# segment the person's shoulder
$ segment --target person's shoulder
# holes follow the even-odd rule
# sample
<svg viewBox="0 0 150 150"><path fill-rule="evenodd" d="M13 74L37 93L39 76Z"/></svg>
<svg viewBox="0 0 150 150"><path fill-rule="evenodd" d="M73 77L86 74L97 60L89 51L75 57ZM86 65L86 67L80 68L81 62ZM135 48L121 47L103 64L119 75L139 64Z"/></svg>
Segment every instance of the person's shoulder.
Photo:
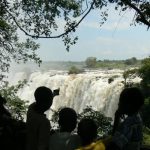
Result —
<svg viewBox="0 0 150 150"><path fill-rule="evenodd" d="M37 116L36 116L38 120L40 126L42 126L44 128L50 128L51 130L51 125L50 120L47 119L49 118L45 118L47 117L43 114L37 114Z"/></svg>
<svg viewBox="0 0 150 150"><path fill-rule="evenodd" d="M95 147L95 143L93 141L91 144L84 146L82 146L75 150L93 150Z"/></svg>
<svg viewBox="0 0 150 150"><path fill-rule="evenodd" d="M30 108L31 108L35 107L36 103L37 102L34 102L30 104L29 107Z"/></svg>
<svg viewBox="0 0 150 150"><path fill-rule="evenodd" d="M74 138L78 138L81 137L77 134L70 134L70 137Z"/></svg>
<svg viewBox="0 0 150 150"><path fill-rule="evenodd" d="M96 142L95 145L95 146L94 150L105 150L105 146L103 142L100 140Z"/></svg>
<svg viewBox="0 0 150 150"><path fill-rule="evenodd" d="M29 105L27 113L27 120L32 118L35 114L35 103L33 103Z"/></svg>
<svg viewBox="0 0 150 150"><path fill-rule="evenodd" d="M66 138L70 137L70 133L66 132L62 132L56 131L58 132L53 133L50 138L51 139L56 139L54 138L58 139L59 137L59 139Z"/></svg>
<svg viewBox="0 0 150 150"><path fill-rule="evenodd" d="M50 136L50 141L56 141L60 135L58 134L60 133L56 132Z"/></svg>
<svg viewBox="0 0 150 150"><path fill-rule="evenodd" d="M27 112L29 113L35 110L35 104L36 106L35 102L33 103L31 103L28 108L28 111Z"/></svg>
<svg viewBox="0 0 150 150"><path fill-rule="evenodd" d="M142 120L139 113L135 114L131 116L128 116L124 121L124 125L129 126L131 126L135 124L141 124L142 122Z"/></svg>
<svg viewBox="0 0 150 150"><path fill-rule="evenodd" d="M81 141L81 139L79 135L75 134L70 134L70 138L69 136L70 141Z"/></svg>
<svg viewBox="0 0 150 150"><path fill-rule="evenodd" d="M96 141L98 142L93 142L90 144L86 146L81 147L75 150L105 150L105 146L104 145L101 141Z"/></svg>
<svg viewBox="0 0 150 150"><path fill-rule="evenodd" d="M42 123L48 123L49 121L46 117L46 115L45 114L41 114L37 112L35 108L36 104L37 103L34 103L30 104L30 105L28 109L27 115L27 119L30 119L28 118L33 119L39 121Z"/></svg>
<svg viewBox="0 0 150 150"><path fill-rule="evenodd" d="M81 139L79 135L75 134L70 134L69 138L68 139L68 143L78 143L78 145L81 145Z"/></svg>
<svg viewBox="0 0 150 150"><path fill-rule="evenodd" d="M62 143L65 143L68 138L68 134L66 134L62 132L57 132L51 135L49 139L49 144L50 144L50 147L59 147L60 145L62 145ZM63 145L65 145L63 144Z"/></svg>

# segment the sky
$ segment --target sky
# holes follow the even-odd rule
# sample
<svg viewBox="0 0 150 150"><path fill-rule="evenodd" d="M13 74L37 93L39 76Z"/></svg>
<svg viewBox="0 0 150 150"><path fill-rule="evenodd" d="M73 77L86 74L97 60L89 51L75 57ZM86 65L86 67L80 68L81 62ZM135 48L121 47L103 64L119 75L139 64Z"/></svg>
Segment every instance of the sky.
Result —
<svg viewBox="0 0 150 150"><path fill-rule="evenodd" d="M77 44L71 46L70 50L71 51L67 52L63 43L61 39L42 39L38 40L40 47L37 53L43 61L85 61L87 57L95 57L99 60L109 59L112 60L120 60L127 59L133 57L140 59L150 56L150 30L147 31L147 27L144 25L131 25L134 13L132 11L124 13L120 15L112 9L109 9L109 15L108 19L101 28L99 23L101 20L99 11L94 11L88 15L88 16L79 26L77 30L74 35L79 37ZM64 21L59 20L60 28Z"/></svg>

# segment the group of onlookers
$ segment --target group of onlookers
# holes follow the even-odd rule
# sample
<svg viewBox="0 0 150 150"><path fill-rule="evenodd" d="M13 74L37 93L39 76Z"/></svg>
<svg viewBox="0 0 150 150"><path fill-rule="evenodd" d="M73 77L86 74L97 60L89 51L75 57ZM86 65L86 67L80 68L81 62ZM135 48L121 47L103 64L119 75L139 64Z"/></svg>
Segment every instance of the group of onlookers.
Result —
<svg viewBox="0 0 150 150"><path fill-rule="evenodd" d="M49 109L53 102L53 98L54 96L52 92L49 88L45 87L38 87L34 94L36 102L30 105L27 115L27 150L76 150L74 149L81 150L124 150L139 150L141 145L142 139L142 121L140 116L139 111L144 102L144 98L141 92L138 88L126 88L121 92L119 100L118 108L115 114L112 136L102 139L98 140L97 135L97 126L93 119L83 118L77 125L77 115L75 111L71 108L66 107L61 109L59 113L59 120L58 122L59 126L59 130L54 131L50 133L51 129L50 123L44 114L45 111ZM76 127L77 126L77 132L73 134L73 132Z"/></svg>
<svg viewBox="0 0 150 150"><path fill-rule="evenodd" d="M112 133L109 137L103 138L97 138L97 126L93 119L84 118L77 124L77 115L74 109L67 107L62 108L59 112L58 118L59 129L57 130L52 129L50 122L44 113L50 108L53 102L53 98L58 94L53 93L50 89L44 86L40 86L34 91L35 102L30 105L27 113L25 149L28 150L106 150L140 150L142 139L142 121L139 113L140 109L144 103L144 98L139 88L134 87L130 88L126 88L121 92L118 105L118 109L116 110L114 120ZM3 105L5 100L1 97L0 103L0 123L4 122L7 118L11 117L10 113L5 109ZM0 132L1 134L1 127Z"/></svg>

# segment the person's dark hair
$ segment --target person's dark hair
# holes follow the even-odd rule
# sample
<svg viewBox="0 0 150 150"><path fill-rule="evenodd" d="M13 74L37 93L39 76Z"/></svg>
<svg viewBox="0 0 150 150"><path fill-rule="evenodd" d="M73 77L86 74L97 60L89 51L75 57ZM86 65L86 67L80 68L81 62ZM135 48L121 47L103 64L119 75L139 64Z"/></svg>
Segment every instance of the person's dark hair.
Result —
<svg viewBox="0 0 150 150"><path fill-rule="evenodd" d="M62 108L59 112L59 122L60 130L63 131L70 132L74 130L76 126L77 120L77 115L74 109L66 107L64 108Z"/></svg>
<svg viewBox="0 0 150 150"><path fill-rule="evenodd" d="M94 141L96 139L97 135L97 126L94 120L85 118L86 119L83 119L79 122L77 131L79 136L80 136L82 141L82 145L87 145Z"/></svg>
<svg viewBox="0 0 150 150"><path fill-rule="evenodd" d="M119 102L122 108L123 106L125 109L125 106L127 110L128 109L127 111L131 111L128 113L132 113L130 114L138 112L141 107L144 103L144 97L140 89L135 87L131 87L133 88L126 88L121 92Z"/></svg>
<svg viewBox="0 0 150 150"><path fill-rule="evenodd" d="M42 87L39 87L36 89L34 94L36 102L44 103L46 101L52 101L53 97L53 93L52 93L51 89L48 88L44 86L40 86Z"/></svg>
<svg viewBox="0 0 150 150"><path fill-rule="evenodd" d="M51 90L52 89L50 89L46 87L43 86L39 87L36 89L34 94L36 102L36 106L39 112L39 109L41 111L45 111L49 109L53 102L53 94Z"/></svg>

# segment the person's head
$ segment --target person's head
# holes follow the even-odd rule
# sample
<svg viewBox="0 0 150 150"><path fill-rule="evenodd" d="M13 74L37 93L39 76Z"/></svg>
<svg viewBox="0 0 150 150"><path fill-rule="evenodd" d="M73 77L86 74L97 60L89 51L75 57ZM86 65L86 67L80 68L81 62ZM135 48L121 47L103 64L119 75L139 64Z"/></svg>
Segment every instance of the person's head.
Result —
<svg viewBox="0 0 150 150"><path fill-rule="evenodd" d="M40 87L39 87L35 90L34 95L36 102L37 107L41 109L43 111L45 111L49 109L52 104L53 100L53 93L52 92L49 88L42 86Z"/></svg>
<svg viewBox="0 0 150 150"><path fill-rule="evenodd" d="M135 87L131 87L133 88L126 88L122 91L120 95L118 109L120 113L124 114L131 115L138 112L143 104L144 104L144 97L141 91L139 91L141 90Z"/></svg>
<svg viewBox="0 0 150 150"><path fill-rule="evenodd" d="M79 122L77 131L79 136L80 136L82 141L82 145L87 145L94 141L96 139L97 135L97 126L94 120L85 118L86 119L83 119Z"/></svg>
<svg viewBox="0 0 150 150"><path fill-rule="evenodd" d="M64 108L62 108L59 112L59 118L58 122L60 127L60 130L64 132L70 132L74 130L76 126L77 122L77 115L74 109L66 107Z"/></svg>

